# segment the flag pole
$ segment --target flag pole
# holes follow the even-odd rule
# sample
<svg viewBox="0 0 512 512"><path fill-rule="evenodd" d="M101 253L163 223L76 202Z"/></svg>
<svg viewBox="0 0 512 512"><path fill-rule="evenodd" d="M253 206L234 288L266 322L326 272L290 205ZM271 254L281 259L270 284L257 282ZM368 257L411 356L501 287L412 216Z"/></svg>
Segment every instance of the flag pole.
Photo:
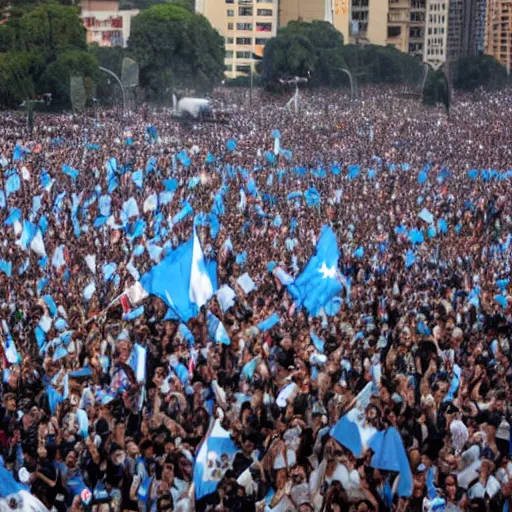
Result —
<svg viewBox="0 0 512 512"><path fill-rule="evenodd" d="M102 316L113 306L116 305L125 294L125 292L124 292L111 301L104 309L92 317L87 320L84 325L88 325L89 323Z"/></svg>

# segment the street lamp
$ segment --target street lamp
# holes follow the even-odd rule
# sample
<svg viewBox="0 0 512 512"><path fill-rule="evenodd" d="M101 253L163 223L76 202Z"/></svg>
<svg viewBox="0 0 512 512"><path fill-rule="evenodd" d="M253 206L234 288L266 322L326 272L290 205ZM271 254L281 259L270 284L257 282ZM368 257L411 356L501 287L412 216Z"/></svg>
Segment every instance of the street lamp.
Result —
<svg viewBox="0 0 512 512"><path fill-rule="evenodd" d="M343 72L348 75L350 83L351 91L351 99L353 100L355 99L357 95L356 84L352 74L348 69L344 68L335 68Z"/></svg>
<svg viewBox="0 0 512 512"><path fill-rule="evenodd" d="M100 71L102 71L112 76L117 81L121 88L123 100L123 114L125 113L126 109L126 98L125 89L119 77L112 71L108 69L103 67L99 67Z"/></svg>

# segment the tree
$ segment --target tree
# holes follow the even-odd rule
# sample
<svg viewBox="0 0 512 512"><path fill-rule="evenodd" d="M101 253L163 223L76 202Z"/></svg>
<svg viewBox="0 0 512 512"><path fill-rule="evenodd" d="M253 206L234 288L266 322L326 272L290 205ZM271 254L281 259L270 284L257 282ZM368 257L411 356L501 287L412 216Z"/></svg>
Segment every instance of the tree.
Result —
<svg viewBox="0 0 512 512"><path fill-rule="evenodd" d="M23 14L13 25L16 32L16 46L18 51L39 52L45 61L51 61L56 59L59 52L72 48L86 50L86 32L79 14L78 8L70 6L65 6L52 2L41 4L41 5Z"/></svg>
<svg viewBox="0 0 512 512"><path fill-rule="evenodd" d="M286 27L279 30L277 36L269 41L266 46L261 65L263 83L268 87L271 83L275 83L281 78L289 76L305 76L306 72L311 72L311 85L331 85L337 81L338 69L344 65L341 53L343 45L343 35L333 27L330 23L322 21L314 21L310 23L298 21L292 21Z"/></svg>
<svg viewBox="0 0 512 512"><path fill-rule="evenodd" d="M345 45L342 50L342 57L345 64L348 69L357 75L360 83L384 84L417 83L421 79L422 69L422 65L416 58L402 52L391 46L387 46L367 45L363 46L355 45Z"/></svg>
<svg viewBox="0 0 512 512"><path fill-rule="evenodd" d="M434 71L430 70L428 75L423 94L423 103L427 105L434 105L440 103L442 103L446 108L449 112L450 104L450 97L448 81L444 71L440 70Z"/></svg>
<svg viewBox="0 0 512 512"><path fill-rule="evenodd" d="M191 11L195 11L195 4L194 0L121 0L120 5L121 9L137 9L144 10L159 4L169 3L184 7Z"/></svg>
<svg viewBox="0 0 512 512"><path fill-rule="evenodd" d="M18 102L20 94L25 96L23 100L36 94L51 92L56 103L69 104L69 90L70 76L75 75L82 77L88 83L97 76L98 65L95 56L87 51L85 32L78 8L74 4L74 0L36 0L14 0L10 5L10 15L7 23L0 27L0 49L5 52L4 62L9 64L3 85L2 104L9 105ZM20 57L20 65L16 67L16 73L8 73L13 68L11 55ZM9 86L15 87L16 80L22 85L8 94L5 88Z"/></svg>
<svg viewBox="0 0 512 512"><path fill-rule="evenodd" d="M18 53L13 52L9 53L4 53L0 54L0 104L8 107L17 108L27 97L31 97L34 93L34 83L30 75L30 70L33 65L33 56L26 53Z"/></svg>
<svg viewBox="0 0 512 512"><path fill-rule="evenodd" d="M161 98L173 88L192 88L200 90L209 90L222 80L224 72L224 41L218 32L213 29L206 18L180 6L169 4L161 4L142 12L133 19L128 49L140 66L140 78L141 86L145 87L150 97Z"/></svg>
<svg viewBox="0 0 512 512"><path fill-rule="evenodd" d="M316 57L314 48L310 41L302 36L285 34L270 40L266 46L263 59L261 63L261 74L262 80L266 87L270 88L278 83L281 78L285 79L297 76L303 77L310 73L314 73L316 62Z"/></svg>
<svg viewBox="0 0 512 512"><path fill-rule="evenodd" d="M86 81L87 79L96 80L98 76L98 64L96 58L92 53L76 49L71 49L60 53L55 61L49 64L40 79L37 85L37 89L41 92L51 92L55 101L69 107L70 103L70 77L75 76L81 77ZM90 101L92 91L88 91L88 100Z"/></svg>
<svg viewBox="0 0 512 512"><path fill-rule="evenodd" d="M473 90L479 87L486 87L491 88L504 87L507 83L507 72L505 67L503 66L490 55L480 55L464 57L460 59L454 64L453 88L469 91Z"/></svg>

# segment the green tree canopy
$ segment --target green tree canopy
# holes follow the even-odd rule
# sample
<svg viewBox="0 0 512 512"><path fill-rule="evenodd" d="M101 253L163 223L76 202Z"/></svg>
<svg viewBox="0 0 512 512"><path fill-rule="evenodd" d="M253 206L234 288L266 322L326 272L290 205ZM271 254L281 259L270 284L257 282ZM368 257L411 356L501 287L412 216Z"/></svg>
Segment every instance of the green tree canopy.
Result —
<svg viewBox="0 0 512 512"><path fill-rule="evenodd" d="M30 72L34 64L34 60L33 56L27 53L11 52L9 53L0 53L0 104L9 107L17 108L26 98L31 97L34 93L34 84Z"/></svg>
<svg viewBox="0 0 512 512"><path fill-rule="evenodd" d="M359 83L387 84L406 83L416 83L421 79L423 67L418 59L402 52L391 46L363 45L365 46L353 45L345 45L342 50L342 57L346 67L356 75Z"/></svg>
<svg viewBox="0 0 512 512"><path fill-rule="evenodd" d="M152 97L163 97L171 88L193 88L201 90L210 89L222 80L224 69L224 41L218 32L214 30L206 18L180 6L169 4L161 4L142 12L133 19L128 49L140 66L140 84L148 89Z"/></svg>
<svg viewBox="0 0 512 512"><path fill-rule="evenodd" d="M120 5L122 9L137 9L144 10L159 4L169 3L181 6L193 11L195 10L195 0L121 0Z"/></svg>
<svg viewBox="0 0 512 512"><path fill-rule="evenodd" d="M263 82L268 86L287 76L305 76L306 72L311 72L311 85L329 85L334 83L338 74L337 68L342 67L343 63L341 52L343 45L343 36L332 24L322 21L314 21L310 23L298 21L292 21L285 27L279 30L277 36L269 41L266 46L261 67Z"/></svg>
<svg viewBox="0 0 512 512"><path fill-rule="evenodd" d="M444 71L440 70L435 71L431 70L428 75L423 93L423 102L427 105L434 105L439 103L443 104L448 111L450 107L450 96L448 80Z"/></svg>
<svg viewBox="0 0 512 512"><path fill-rule="evenodd" d="M491 56L483 55L464 57L458 60L454 66L453 84L455 88L470 91L482 86L492 88L505 86L507 83L507 72L504 66L503 66Z"/></svg>
<svg viewBox="0 0 512 512"><path fill-rule="evenodd" d="M87 51L85 28L79 16L79 8L75 6L73 0L39 0L35 1L15 0L9 5L10 15L7 23L0 27L0 50L4 53L3 58L8 71L12 68L13 55L20 59L16 72L5 76L4 84L13 84L17 79L22 84L17 91L13 91L11 95L3 94L3 104L9 105L18 101L18 95L25 95L24 99L33 95L50 92L57 103L69 104L69 84L71 75L80 76L90 84L97 74L98 65L95 56Z"/></svg>
<svg viewBox="0 0 512 512"><path fill-rule="evenodd" d="M263 59L261 63L261 74L263 83L267 86L278 83L279 79L291 78L295 76L305 76L309 73L313 73L317 61L314 48L310 41L302 36L285 34L270 40L266 46Z"/></svg>
<svg viewBox="0 0 512 512"><path fill-rule="evenodd" d="M40 52L45 60L54 60L59 52L71 48L86 49L86 31L80 18L78 8L70 6L64 6L54 2L46 2L30 10L18 18L14 19L12 24L16 33L15 44L18 51Z"/></svg>
<svg viewBox="0 0 512 512"><path fill-rule="evenodd" d="M57 59L47 66L37 85L37 89L41 92L52 92L57 101L69 105L70 99L70 78L73 76L81 76L86 84L97 79L98 75L98 64L96 58L91 52L75 49L71 49L62 52L58 55ZM93 90L89 86L88 97L89 101Z"/></svg>

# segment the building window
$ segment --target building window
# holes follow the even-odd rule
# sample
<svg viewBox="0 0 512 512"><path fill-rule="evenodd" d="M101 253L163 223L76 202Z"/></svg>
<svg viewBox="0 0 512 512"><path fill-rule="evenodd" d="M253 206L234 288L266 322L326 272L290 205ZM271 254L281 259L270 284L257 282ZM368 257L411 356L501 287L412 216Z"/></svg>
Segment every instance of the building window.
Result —
<svg viewBox="0 0 512 512"><path fill-rule="evenodd" d="M249 74L250 72L250 66L248 65L239 65L236 67L236 71L242 73Z"/></svg>
<svg viewBox="0 0 512 512"><path fill-rule="evenodd" d="M271 17L272 15L272 10L270 9L258 9L257 11L257 15L260 16L267 16Z"/></svg>
<svg viewBox="0 0 512 512"><path fill-rule="evenodd" d="M255 44L258 45L266 45L266 44L269 39L267 38L256 38L255 40Z"/></svg>
<svg viewBox="0 0 512 512"><path fill-rule="evenodd" d="M239 45L251 45L252 43L252 38L248 38L241 37L237 38L236 39L236 44Z"/></svg>
<svg viewBox="0 0 512 512"><path fill-rule="evenodd" d="M227 16L230 17L234 17L234 10L230 9L231 10L227 10Z"/></svg>
<svg viewBox="0 0 512 512"><path fill-rule="evenodd" d="M425 20L425 13L421 12L411 12L410 15L410 21L413 22L424 22Z"/></svg>
<svg viewBox="0 0 512 512"><path fill-rule="evenodd" d="M389 26L388 28L388 32L387 36L388 38L392 38L399 37L401 34L401 27L399 26Z"/></svg>
<svg viewBox="0 0 512 512"><path fill-rule="evenodd" d="M232 37L227 37L226 40L226 44L230 45L234 44L234 38Z"/></svg>
<svg viewBox="0 0 512 512"><path fill-rule="evenodd" d="M237 23L237 30L244 31L252 31L253 27L253 24L251 23Z"/></svg>
<svg viewBox="0 0 512 512"><path fill-rule="evenodd" d="M239 59L250 59L251 57L251 52L247 51L237 51L236 53L236 57Z"/></svg>
<svg viewBox="0 0 512 512"><path fill-rule="evenodd" d="M239 16L252 16L253 14L253 8L251 7L239 7L238 12Z"/></svg>
<svg viewBox="0 0 512 512"><path fill-rule="evenodd" d="M225 52L225 58L229 59L233 58L233 51L231 50L229 50Z"/></svg>
<svg viewBox="0 0 512 512"><path fill-rule="evenodd" d="M233 30L233 23L228 23L228 30Z"/></svg>
<svg viewBox="0 0 512 512"><path fill-rule="evenodd" d="M233 4L234 2L234 0L225 0L225 3L228 4Z"/></svg>
<svg viewBox="0 0 512 512"><path fill-rule="evenodd" d="M271 32L272 30L272 24L270 23L266 23L258 22L260 23L256 23L256 31L261 32Z"/></svg>

